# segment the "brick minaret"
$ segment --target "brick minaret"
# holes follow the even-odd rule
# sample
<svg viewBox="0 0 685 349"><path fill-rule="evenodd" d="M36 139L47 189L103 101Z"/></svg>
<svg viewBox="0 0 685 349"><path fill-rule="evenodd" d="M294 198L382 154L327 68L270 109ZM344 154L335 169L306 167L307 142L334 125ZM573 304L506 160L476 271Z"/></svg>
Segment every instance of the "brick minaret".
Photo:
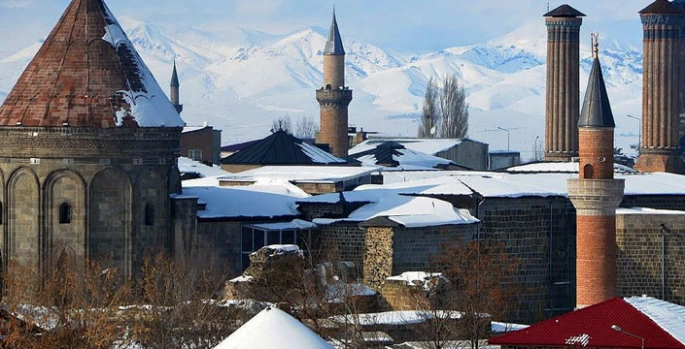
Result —
<svg viewBox="0 0 685 349"><path fill-rule="evenodd" d="M170 100L172 104L179 114L183 111L183 106L180 102L179 91L180 93L180 84L177 72L176 65L176 61L174 60L173 70L170 85Z"/></svg>
<svg viewBox="0 0 685 349"><path fill-rule="evenodd" d="M578 157L578 133L577 124L579 113L579 34L584 14L567 5L563 5L544 15L548 31L547 54L546 114L545 149L545 161L569 161L574 157Z"/></svg>
<svg viewBox="0 0 685 349"><path fill-rule="evenodd" d="M684 14L668 0L657 0L640 12L643 28L644 61L642 111L642 136L640 154L636 167L639 171L654 172L665 172L684 173L685 167L679 155L679 123L680 105L679 101L680 45L680 33Z"/></svg>
<svg viewBox="0 0 685 349"><path fill-rule="evenodd" d="M317 138L317 143L328 144L331 153L339 157L347 157L349 145L348 134L348 106L352 99L352 90L345 86L345 73L344 64L345 54L334 11L327 43L323 54L324 62L323 87L316 91L316 98L320 105L320 132Z"/></svg>
<svg viewBox="0 0 685 349"><path fill-rule="evenodd" d="M578 126L580 143L579 156L579 179L568 179L568 195L577 211L577 259L576 263L577 307L580 308L598 303L616 296L616 232L615 211L623 197L624 189L624 179L614 179L613 164L614 131L615 125L601 70L595 35L594 46L594 61Z"/></svg>

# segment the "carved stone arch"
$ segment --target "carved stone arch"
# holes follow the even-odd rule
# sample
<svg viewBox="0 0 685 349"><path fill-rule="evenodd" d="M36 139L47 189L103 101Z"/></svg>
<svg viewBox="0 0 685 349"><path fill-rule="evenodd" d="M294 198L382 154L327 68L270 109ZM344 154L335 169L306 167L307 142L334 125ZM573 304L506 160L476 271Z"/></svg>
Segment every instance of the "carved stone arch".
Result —
<svg viewBox="0 0 685 349"><path fill-rule="evenodd" d="M99 262L106 268L115 267L120 275L127 277L131 276L132 246L132 206L133 192L130 178L122 171L117 168L109 167L98 172L92 179L88 188L88 233L86 239L87 258Z"/></svg>
<svg viewBox="0 0 685 349"><path fill-rule="evenodd" d="M53 260L52 254L56 258L58 253L64 249L68 249L74 252L74 258L83 260L86 256L87 204L87 185L83 177L77 172L70 170L57 170L49 175L43 185L43 209L46 255L47 260ZM67 206L69 211L68 223L63 219L65 206Z"/></svg>
<svg viewBox="0 0 685 349"><path fill-rule="evenodd" d="M156 168L143 168L138 174L134 188L134 213L133 217L134 221L133 246L134 270L143 266L143 249L150 246L153 250L163 250L167 248L169 231L169 217L170 205L169 192L167 184L167 173L162 174Z"/></svg>
<svg viewBox="0 0 685 349"><path fill-rule="evenodd" d="M41 257L43 253L40 232L40 200L41 200L39 179L33 170L24 166L14 171L7 182L7 235L6 242L7 259L14 261L35 271L39 271Z"/></svg>

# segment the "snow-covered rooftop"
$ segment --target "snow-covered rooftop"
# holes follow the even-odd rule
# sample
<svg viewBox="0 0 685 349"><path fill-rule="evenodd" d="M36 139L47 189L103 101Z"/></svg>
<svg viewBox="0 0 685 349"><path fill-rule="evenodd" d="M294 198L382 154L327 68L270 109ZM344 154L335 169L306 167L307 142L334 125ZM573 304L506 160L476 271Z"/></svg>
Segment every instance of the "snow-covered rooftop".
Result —
<svg viewBox="0 0 685 349"><path fill-rule="evenodd" d="M643 296L641 297L630 297L624 298L625 301L644 314L657 324L664 330L680 342L685 345L685 307L672 303L650 297Z"/></svg>
<svg viewBox="0 0 685 349"><path fill-rule="evenodd" d="M462 143L462 139L448 139L428 138L424 139L414 138L394 138L388 139L384 138L382 139L370 139L358 144L351 148L348 152L351 155L366 151L372 149L385 142L392 141L403 145L408 149L427 154L434 155L438 153L449 149Z"/></svg>
<svg viewBox="0 0 685 349"><path fill-rule="evenodd" d="M367 204L350 213L347 218L319 218L314 220L315 223L325 225L341 221L354 222L363 222L375 218L384 217L408 228L461 224L472 224L480 221L471 215L468 210L455 209L450 203L438 199L400 195L396 191L380 189L374 190L368 190L329 194L300 200L298 202L319 203L338 203L342 196L348 202L363 202Z"/></svg>
<svg viewBox="0 0 685 349"><path fill-rule="evenodd" d="M617 215L629 215L633 214L638 215L642 214L655 215L685 215L685 211L658 209L638 207L633 207L631 208L619 208L615 211Z"/></svg>
<svg viewBox="0 0 685 349"><path fill-rule="evenodd" d="M178 157L178 168L181 173L195 173L199 174L201 178L221 176L230 175L230 173L221 169L219 166L208 166L199 162L198 162L186 157ZM218 180L216 183L218 186Z"/></svg>
<svg viewBox="0 0 685 349"><path fill-rule="evenodd" d="M297 209L296 201L309 196L298 188L290 184L275 182L258 182L253 185L240 187L194 186L186 186L184 182L183 196L194 196L199 198L199 202L206 204L206 208L197 212L198 218L208 219L215 218L262 217L274 217L297 216L301 213Z"/></svg>
<svg viewBox="0 0 685 349"><path fill-rule="evenodd" d="M571 173L523 173L519 174L509 173L458 171L407 171L403 172L384 172L384 181L392 187L399 188L401 192L411 193L412 188L419 188L425 193L451 195L465 195L465 189L453 183L459 182L484 197L567 196L567 179L577 178L577 174ZM617 174L616 178L625 179L625 195L685 195L685 176L667 173L648 173L644 174ZM361 190L369 186L364 186L357 189ZM457 191L450 192L451 188Z"/></svg>
<svg viewBox="0 0 685 349"><path fill-rule="evenodd" d="M509 168L505 171L515 173L579 173L579 162L535 162ZM633 174L639 172L628 166L614 163L614 169L615 173Z"/></svg>
<svg viewBox="0 0 685 349"><path fill-rule="evenodd" d="M255 224L251 224L250 226L264 230L270 230L274 231L278 230L295 229L313 229L317 227L317 225L313 223L299 219L295 219L295 220L288 222L269 223Z"/></svg>
<svg viewBox="0 0 685 349"><path fill-rule="evenodd" d="M276 348L283 349L333 349L333 347L296 319L279 309L270 307L265 309L255 316L218 345L213 349L272 349Z"/></svg>
<svg viewBox="0 0 685 349"><path fill-rule="evenodd" d="M252 181L262 179L278 179L299 182L332 182L345 181L369 175L378 171L378 167L362 167L340 166L266 166L232 175L223 176L220 180L235 181Z"/></svg>
<svg viewBox="0 0 685 349"><path fill-rule="evenodd" d="M435 317L444 318L460 319L464 313L453 311L440 311L407 310L405 311L392 311L386 312L343 315L334 316L329 318L333 323L346 323L357 324L362 326L379 325L397 325L416 324L425 322Z"/></svg>

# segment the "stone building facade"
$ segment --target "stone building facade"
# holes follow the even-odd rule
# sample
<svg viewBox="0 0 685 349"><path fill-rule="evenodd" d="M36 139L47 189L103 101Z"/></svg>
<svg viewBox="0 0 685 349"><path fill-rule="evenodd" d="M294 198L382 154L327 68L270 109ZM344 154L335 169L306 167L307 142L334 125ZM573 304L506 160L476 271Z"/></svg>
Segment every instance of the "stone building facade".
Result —
<svg viewBox="0 0 685 349"><path fill-rule="evenodd" d="M183 122L150 73L102 0L73 0L0 108L0 191L2 226L0 244L4 265L11 261L26 265L37 271L48 271L62 255L70 255L75 260L102 260L118 269L125 276L133 276L140 267L144 256L171 247L170 194L181 192L180 176L176 164Z"/></svg>

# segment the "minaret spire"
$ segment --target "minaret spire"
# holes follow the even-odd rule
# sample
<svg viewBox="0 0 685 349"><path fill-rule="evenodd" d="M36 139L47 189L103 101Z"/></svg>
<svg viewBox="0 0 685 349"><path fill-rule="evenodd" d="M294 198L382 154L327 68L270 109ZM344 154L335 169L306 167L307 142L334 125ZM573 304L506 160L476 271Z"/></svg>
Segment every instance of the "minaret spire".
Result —
<svg viewBox="0 0 685 349"><path fill-rule="evenodd" d="M347 156L349 146L348 131L348 106L352 99L352 91L345 84L345 54L334 7L328 40L323 53L323 88L316 92L317 100L320 105L320 131L316 138L316 143L327 144L332 154L341 157Z"/></svg>
<svg viewBox="0 0 685 349"><path fill-rule="evenodd" d="M598 41L599 33L595 32L591 34L592 38L592 40L593 56L592 54L593 59L598 59L599 57L599 45Z"/></svg>
<svg viewBox="0 0 685 349"><path fill-rule="evenodd" d="M177 72L176 62L176 58L174 58L172 75L170 85L170 100L176 110L179 114L183 111L183 106L180 102L180 84Z"/></svg>

